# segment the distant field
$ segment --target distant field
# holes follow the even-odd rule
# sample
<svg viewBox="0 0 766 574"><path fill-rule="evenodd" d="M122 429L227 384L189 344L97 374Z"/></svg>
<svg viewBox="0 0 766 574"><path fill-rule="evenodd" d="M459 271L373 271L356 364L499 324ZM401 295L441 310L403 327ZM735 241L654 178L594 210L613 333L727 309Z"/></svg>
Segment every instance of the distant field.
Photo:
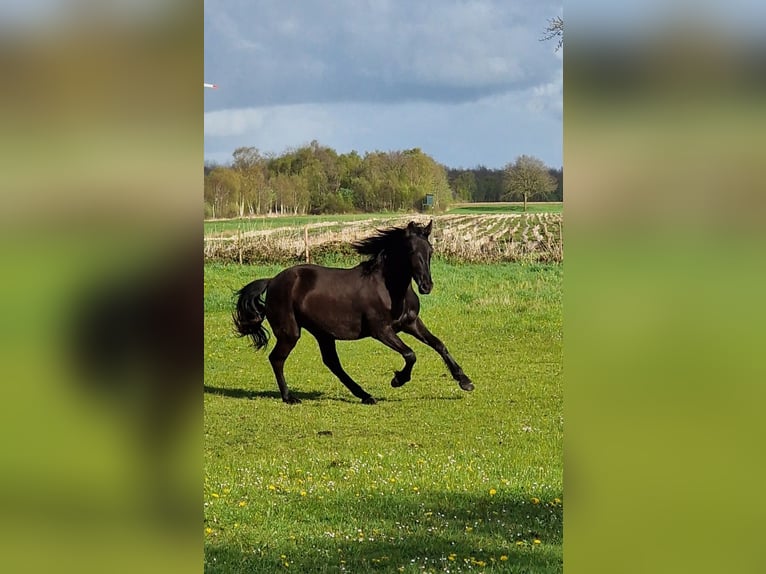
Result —
<svg viewBox="0 0 766 574"><path fill-rule="evenodd" d="M327 222L348 222L375 219L383 219L395 217L402 214L379 214L366 213L362 214L307 215L259 216L250 218L217 220L205 220L204 225L204 232L206 236L211 234L222 235L230 234L234 235L238 232L255 231L286 227L296 227Z"/></svg>
<svg viewBox="0 0 766 574"><path fill-rule="evenodd" d="M445 343L477 387L471 394L460 390L435 352L404 334L418 356L411 382L396 390L389 385L393 370L402 367L402 357L373 340L338 343L340 358L350 375L380 401L376 406L362 405L323 365L314 339L305 332L285 366L287 381L303 403L292 407L281 403L266 352L257 353L231 331L232 292L255 278L272 276L283 267L209 263L205 267L205 370L204 507L205 573L214 574L290 572L329 573L517 572L562 573L563 511L562 264L451 264L439 259L432 264L434 291L421 299L423 320Z"/></svg>
<svg viewBox="0 0 766 574"><path fill-rule="evenodd" d="M513 202L489 202L485 203L473 203L457 204L447 211L450 214L480 214L485 213L489 214L510 213L525 213L523 203ZM562 213L563 209L563 202L531 202L527 204L526 213Z"/></svg>
<svg viewBox="0 0 766 574"><path fill-rule="evenodd" d="M212 234L221 235L247 231L262 230L327 222L347 222L369 220L385 220L406 217L404 213L363 213L355 214L261 216L234 219L208 220L204 221L204 232L206 236ZM468 203L456 204L445 213L449 214L483 214L524 213L522 203L512 202L488 202L486 203ZM527 206L527 213L561 213L563 209L563 202L530 202ZM416 212L415 216L429 215Z"/></svg>

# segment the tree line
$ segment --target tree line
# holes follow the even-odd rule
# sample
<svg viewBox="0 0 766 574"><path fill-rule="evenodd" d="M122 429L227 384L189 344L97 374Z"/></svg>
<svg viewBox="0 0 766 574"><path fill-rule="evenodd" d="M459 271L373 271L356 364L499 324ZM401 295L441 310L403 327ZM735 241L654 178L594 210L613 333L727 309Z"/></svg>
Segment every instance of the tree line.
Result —
<svg viewBox="0 0 766 574"><path fill-rule="evenodd" d="M271 214L311 214L357 212L405 211L422 209L427 196L431 196L430 210L443 211L454 201L496 201L510 197L508 171L479 167L469 170L449 170L418 148L402 151L368 152L361 156L355 151L341 155L332 149L313 141L308 145L288 150L280 155L264 154L254 147L241 147L234 150L232 162L227 165L205 164L204 190L205 216L209 219ZM557 193L542 192L553 199ZM561 170L548 170L562 175Z"/></svg>
<svg viewBox="0 0 766 574"><path fill-rule="evenodd" d="M541 201L563 201L563 168L549 168L536 158L522 155L515 162L507 164L504 169L493 169L482 166L469 169L447 169L448 181L454 197L456 201L477 202L490 202L523 200L525 196L524 189L528 200L535 199ZM519 180L514 185L514 176L525 172L530 172L531 178L526 186L519 186Z"/></svg>

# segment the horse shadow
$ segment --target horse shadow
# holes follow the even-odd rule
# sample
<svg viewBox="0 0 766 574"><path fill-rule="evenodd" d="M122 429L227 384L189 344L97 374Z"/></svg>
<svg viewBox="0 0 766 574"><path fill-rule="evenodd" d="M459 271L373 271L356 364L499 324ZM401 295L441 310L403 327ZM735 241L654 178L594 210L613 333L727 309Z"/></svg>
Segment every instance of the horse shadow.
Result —
<svg viewBox="0 0 766 574"><path fill-rule="evenodd" d="M231 388L217 387L208 385L204 385L204 392L210 394L228 397L229 398L253 400L261 398L277 399L281 400L281 396L279 392L275 390L263 391L259 391L237 388ZM290 393L302 400L318 400L325 394L319 391L314 391L304 392L299 391Z"/></svg>

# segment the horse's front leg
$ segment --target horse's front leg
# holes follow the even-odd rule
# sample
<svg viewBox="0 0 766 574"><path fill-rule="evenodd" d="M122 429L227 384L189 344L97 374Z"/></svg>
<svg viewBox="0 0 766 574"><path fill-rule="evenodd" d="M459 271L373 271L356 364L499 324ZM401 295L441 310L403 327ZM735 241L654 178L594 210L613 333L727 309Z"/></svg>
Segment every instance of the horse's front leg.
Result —
<svg viewBox="0 0 766 574"><path fill-rule="evenodd" d="M450 354L443 342L430 332L418 316L415 320L402 326L402 330L418 339L432 348L441 356L449 369L452 376L458 383L461 389L468 391L472 391L474 386L470 379L466 376L462 369Z"/></svg>
<svg viewBox="0 0 766 574"><path fill-rule="evenodd" d="M390 348L400 353L405 361L405 367L400 371L395 371L394 377L391 382L392 387L399 387L411 380L411 375L412 369L416 361L416 357L414 351L401 340L390 325L389 325L372 334L372 337L378 340Z"/></svg>

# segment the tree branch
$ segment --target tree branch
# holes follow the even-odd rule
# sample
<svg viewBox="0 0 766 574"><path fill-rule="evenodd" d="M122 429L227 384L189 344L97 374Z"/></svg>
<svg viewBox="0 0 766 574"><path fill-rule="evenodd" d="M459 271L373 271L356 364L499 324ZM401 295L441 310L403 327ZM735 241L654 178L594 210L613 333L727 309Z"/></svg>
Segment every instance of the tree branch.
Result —
<svg viewBox="0 0 766 574"><path fill-rule="evenodd" d="M546 34L539 41L546 41L558 38L558 42L555 50L557 51L563 47L563 42L564 24L563 17L557 16L548 20L549 23L544 32Z"/></svg>

